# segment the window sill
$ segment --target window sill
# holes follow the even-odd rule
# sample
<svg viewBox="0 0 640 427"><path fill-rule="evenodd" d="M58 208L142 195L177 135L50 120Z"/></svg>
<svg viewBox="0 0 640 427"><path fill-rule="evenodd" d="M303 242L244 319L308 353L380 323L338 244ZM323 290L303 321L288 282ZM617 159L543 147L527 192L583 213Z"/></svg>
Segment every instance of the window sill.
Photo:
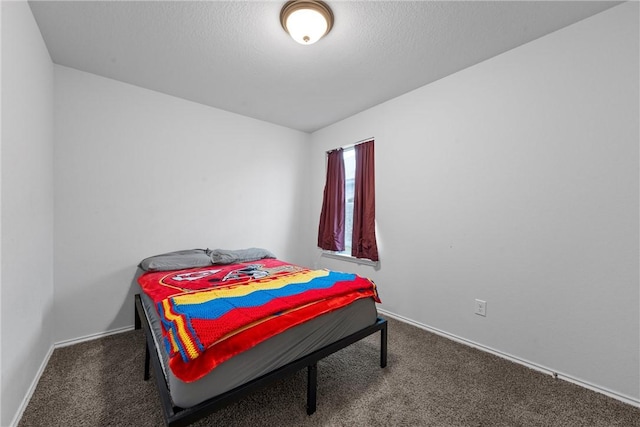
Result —
<svg viewBox="0 0 640 427"><path fill-rule="evenodd" d="M334 252L326 251L322 251L321 256L323 257L335 259L348 262L355 263L361 265L365 265L377 267L378 265L378 261L374 261L367 259L356 258L349 255Z"/></svg>

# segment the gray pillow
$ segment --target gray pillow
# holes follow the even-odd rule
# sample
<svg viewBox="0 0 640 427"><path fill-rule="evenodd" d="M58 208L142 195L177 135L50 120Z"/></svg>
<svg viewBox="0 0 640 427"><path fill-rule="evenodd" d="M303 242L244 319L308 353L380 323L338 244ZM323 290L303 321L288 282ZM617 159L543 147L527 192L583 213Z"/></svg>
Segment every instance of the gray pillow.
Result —
<svg viewBox="0 0 640 427"><path fill-rule="evenodd" d="M276 256L268 250L259 248L247 248L249 249L233 250L218 249L207 251L213 264L229 264L254 261L265 258L276 258Z"/></svg>
<svg viewBox="0 0 640 427"><path fill-rule="evenodd" d="M139 266L142 270L149 271L162 271L177 270L210 266L212 263L210 256L206 253L209 250L197 249L172 252L158 255L147 258L140 262Z"/></svg>

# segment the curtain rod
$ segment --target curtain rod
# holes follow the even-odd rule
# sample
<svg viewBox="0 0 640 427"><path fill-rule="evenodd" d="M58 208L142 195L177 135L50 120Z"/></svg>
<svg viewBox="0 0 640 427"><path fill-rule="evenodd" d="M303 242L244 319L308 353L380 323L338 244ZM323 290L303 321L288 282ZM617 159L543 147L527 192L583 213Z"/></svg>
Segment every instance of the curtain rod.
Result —
<svg viewBox="0 0 640 427"><path fill-rule="evenodd" d="M374 137L369 137L356 142L356 143L351 144L339 147L340 148L328 150L325 152L328 154L338 149L348 149L356 146L357 145L374 140Z"/></svg>

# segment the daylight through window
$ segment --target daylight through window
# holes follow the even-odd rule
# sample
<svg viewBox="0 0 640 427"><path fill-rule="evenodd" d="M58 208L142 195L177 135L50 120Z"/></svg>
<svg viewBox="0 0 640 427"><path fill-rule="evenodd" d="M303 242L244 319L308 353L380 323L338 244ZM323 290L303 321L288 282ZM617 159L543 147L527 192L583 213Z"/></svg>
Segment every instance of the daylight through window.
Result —
<svg viewBox="0 0 640 427"><path fill-rule="evenodd" d="M351 256L352 240L354 205L355 177L355 151L353 147L343 150L343 157L345 173L345 250L337 253Z"/></svg>

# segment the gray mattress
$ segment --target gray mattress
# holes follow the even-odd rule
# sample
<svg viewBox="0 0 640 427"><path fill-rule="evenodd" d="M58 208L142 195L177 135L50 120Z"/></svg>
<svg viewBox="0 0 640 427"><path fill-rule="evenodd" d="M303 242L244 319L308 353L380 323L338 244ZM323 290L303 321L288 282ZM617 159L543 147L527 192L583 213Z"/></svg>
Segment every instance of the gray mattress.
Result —
<svg viewBox="0 0 640 427"><path fill-rule="evenodd" d="M162 342L161 322L157 311L151 299L141 292L143 307L151 323L155 344L174 406L185 408L192 406L223 393L274 370L310 353L375 323L377 318L375 302L370 298L357 300L348 306L323 315L286 331L261 343L249 350L235 356L219 365L199 381L186 383L175 377L168 366L168 355Z"/></svg>

